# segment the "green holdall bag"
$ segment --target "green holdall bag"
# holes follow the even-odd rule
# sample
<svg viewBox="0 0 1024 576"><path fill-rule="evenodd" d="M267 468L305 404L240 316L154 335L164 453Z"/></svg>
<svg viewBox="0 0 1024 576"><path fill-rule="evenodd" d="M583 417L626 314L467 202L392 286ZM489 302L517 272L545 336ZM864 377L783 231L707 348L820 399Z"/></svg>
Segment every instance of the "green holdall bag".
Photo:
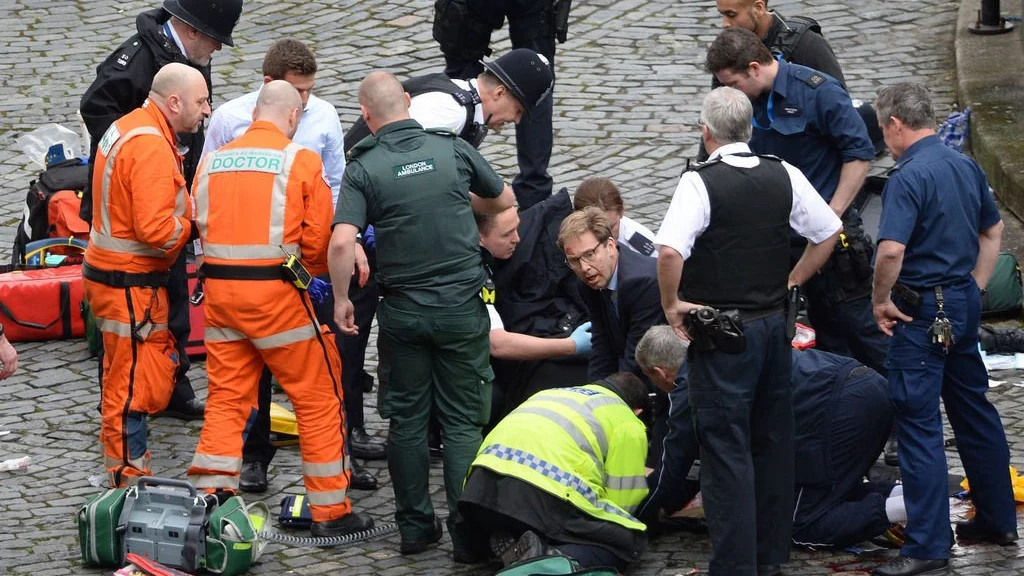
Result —
<svg viewBox="0 0 1024 576"><path fill-rule="evenodd" d="M83 300L81 304L81 314L85 328L85 336L89 353L93 356L98 356L103 347L102 334L99 329L95 317L92 313L87 301Z"/></svg>
<svg viewBox="0 0 1024 576"><path fill-rule="evenodd" d="M122 566L124 561L122 544L124 536L123 527L119 525L122 511L125 503L127 487L108 490L90 499L78 512L77 520L83 565Z"/></svg>
<svg viewBox="0 0 1024 576"><path fill-rule="evenodd" d="M266 505L260 502L247 506L240 496L233 496L215 510L210 517L207 528L206 547L206 570L212 573L227 576L232 576L245 573L258 560L266 544L258 535L267 522L270 514Z"/></svg>
<svg viewBox="0 0 1024 576"><path fill-rule="evenodd" d="M496 574L496 576L551 576L555 575L568 576L617 576L618 572L612 568L601 568L581 569L578 563L570 557L558 554L549 554L524 560L510 565Z"/></svg>
<svg viewBox="0 0 1024 576"><path fill-rule="evenodd" d="M1022 278L1020 265L1012 254L1002 251L998 256L992 275L986 287L986 292L982 297L982 315L990 316L1013 313L1021 310L1024 299L1024 289L1022 289Z"/></svg>

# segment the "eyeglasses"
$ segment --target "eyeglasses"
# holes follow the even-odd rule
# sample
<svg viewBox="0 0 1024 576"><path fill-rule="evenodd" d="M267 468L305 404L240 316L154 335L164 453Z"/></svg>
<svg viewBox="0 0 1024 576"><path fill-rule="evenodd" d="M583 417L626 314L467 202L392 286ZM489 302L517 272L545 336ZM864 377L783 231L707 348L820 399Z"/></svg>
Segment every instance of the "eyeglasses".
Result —
<svg viewBox="0 0 1024 576"><path fill-rule="evenodd" d="M598 250L607 242L605 241L599 243L592 248L584 252L578 257L566 257L565 262L570 269L577 270L581 268L582 263L592 264L596 258Z"/></svg>

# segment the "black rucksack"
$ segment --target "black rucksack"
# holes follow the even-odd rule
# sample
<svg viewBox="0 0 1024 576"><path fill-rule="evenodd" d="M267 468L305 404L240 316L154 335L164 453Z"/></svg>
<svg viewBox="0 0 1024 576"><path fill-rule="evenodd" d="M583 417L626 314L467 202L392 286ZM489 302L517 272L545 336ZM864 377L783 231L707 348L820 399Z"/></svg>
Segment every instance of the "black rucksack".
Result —
<svg viewBox="0 0 1024 576"><path fill-rule="evenodd" d="M27 243L50 237L50 224L48 216L49 201L57 193L64 190L82 191L88 181L88 165L76 158L51 166L40 173L37 179L30 182L24 205L22 221L18 227L12 250L12 263L16 265L22 263Z"/></svg>
<svg viewBox="0 0 1024 576"><path fill-rule="evenodd" d="M804 33L809 30L823 37L821 26L816 20L803 16L785 17L776 11L776 16L783 22L783 27L779 31L773 43L769 48L774 52L779 53L788 62L792 61L792 54Z"/></svg>

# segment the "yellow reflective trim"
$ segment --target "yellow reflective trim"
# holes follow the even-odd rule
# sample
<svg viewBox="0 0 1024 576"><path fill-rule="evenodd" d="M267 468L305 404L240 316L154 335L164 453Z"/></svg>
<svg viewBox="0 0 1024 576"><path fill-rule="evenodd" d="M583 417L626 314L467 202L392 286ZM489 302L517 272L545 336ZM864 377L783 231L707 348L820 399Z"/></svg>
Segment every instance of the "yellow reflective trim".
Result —
<svg viewBox="0 0 1024 576"><path fill-rule="evenodd" d="M317 491L310 491L306 493L311 506L330 506L343 504L347 496L347 491L343 489L339 490L319 492Z"/></svg>
<svg viewBox="0 0 1024 576"><path fill-rule="evenodd" d="M246 336L239 331L229 328L216 327L206 326L204 332L204 340L208 342L225 342L246 340Z"/></svg>
<svg viewBox="0 0 1024 576"><path fill-rule="evenodd" d="M274 348L305 341L315 337L317 332L312 324L308 324L300 327L288 330L272 335L265 337L250 339L255 347L262 350Z"/></svg>

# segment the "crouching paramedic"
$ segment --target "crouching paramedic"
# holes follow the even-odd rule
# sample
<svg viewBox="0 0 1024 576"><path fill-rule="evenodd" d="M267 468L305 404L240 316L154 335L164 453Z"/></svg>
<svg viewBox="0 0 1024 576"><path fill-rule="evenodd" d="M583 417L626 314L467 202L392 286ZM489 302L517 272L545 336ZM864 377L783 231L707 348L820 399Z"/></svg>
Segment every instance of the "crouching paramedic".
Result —
<svg viewBox="0 0 1024 576"><path fill-rule="evenodd" d="M178 359L173 337L168 331L167 271L193 233L192 206L176 145L176 133L194 133L210 113L208 88L200 71L172 62L156 73L149 96L143 105L112 124L98 144L93 186L100 198L93 205L93 226L83 268L85 294L102 333L104 353L101 383L101 440L111 487L129 485L140 476L150 475L146 415L163 410L170 401Z"/></svg>
<svg viewBox="0 0 1024 576"><path fill-rule="evenodd" d="M646 526L632 515L648 493L644 470L647 448L645 425L636 417L647 407L647 386L631 373L619 372L589 385L540 391L510 413L488 434L471 468L458 507L457 528L465 543L465 549L455 546L455 560L465 562L486 560L488 549L506 565L545 553L561 553L571 557L584 567L613 566L620 571L640 557L646 546Z"/></svg>
<svg viewBox="0 0 1024 576"><path fill-rule="evenodd" d="M199 489L232 492L238 488L244 438L257 414L258 380L265 364L275 374L291 400L298 422L304 479L313 519L313 536L334 536L372 528L372 519L353 513L346 493L351 475L343 450L344 418L340 380L341 362L331 333L321 330L305 288L313 275L325 272L331 217L331 194L319 155L292 142L303 107L297 90L284 80L265 84L257 101L252 125L242 136L204 158L195 182L198 227L204 250L207 369L209 380L206 419L188 475Z"/></svg>

